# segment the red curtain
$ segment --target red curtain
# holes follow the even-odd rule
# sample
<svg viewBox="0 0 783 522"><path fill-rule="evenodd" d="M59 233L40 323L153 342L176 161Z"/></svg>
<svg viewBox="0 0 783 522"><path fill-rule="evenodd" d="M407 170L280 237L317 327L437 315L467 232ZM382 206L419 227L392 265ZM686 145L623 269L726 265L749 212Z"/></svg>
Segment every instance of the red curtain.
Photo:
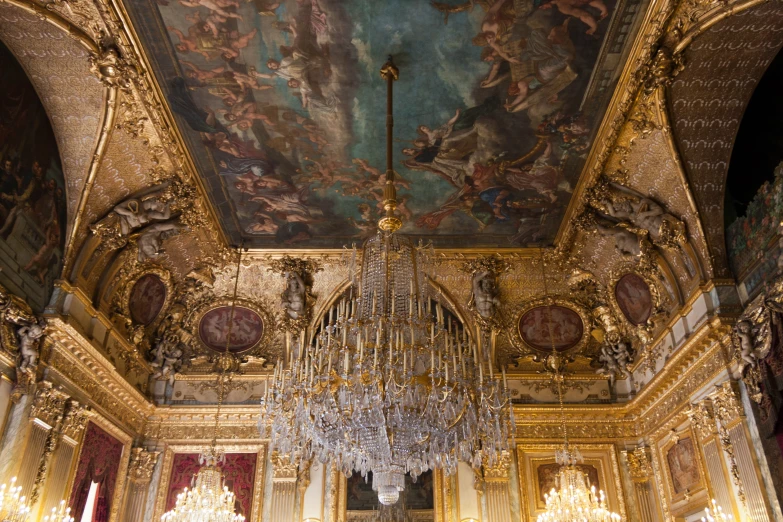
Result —
<svg viewBox="0 0 783 522"><path fill-rule="evenodd" d="M222 467L226 485L236 494L236 502L235 507L238 513L243 515L249 520L252 514L253 492L257 454L242 453L226 454L226 460ZM186 487L191 488L192 480L200 467L198 460L198 454L174 454L166 505L167 512L175 506L177 496Z"/></svg>
<svg viewBox="0 0 783 522"><path fill-rule="evenodd" d="M98 484L97 500L92 522L108 522L111 509L111 504L123 449L123 443L93 423L89 423L87 427L82 445L78 467L74 480L74 485L69 505L73 508L72 513L76 520L80 520L84 510L92 481Z"/></svg>

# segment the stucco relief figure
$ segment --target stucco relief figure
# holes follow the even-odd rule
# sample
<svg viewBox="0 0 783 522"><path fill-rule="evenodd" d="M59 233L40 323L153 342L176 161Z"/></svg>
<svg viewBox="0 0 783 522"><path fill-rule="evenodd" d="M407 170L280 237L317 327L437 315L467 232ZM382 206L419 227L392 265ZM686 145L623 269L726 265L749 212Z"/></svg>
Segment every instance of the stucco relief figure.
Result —
<svg viewBox="0 0 783 522"><path fill-rule="evenodd" d="M286 289L282 295L282 304L285 309L288 316L292 319L298 319L305 316L307 312L307 295L308 291L307 286L302 276L298 272L289 271L284 274L286 281Z"/></svg>
<svg viewBox="0 0 783 522"><path fill-rule="evenodd" d="M747 320L740 320L736 325L735 330L740 350L739 354L743 367L749 365L754 367L757 363L757 357L755 351L755 342L753 334L753 326L751 322Z"/></svg>
<svg viewBox="0 0 783 522"><path fill-rule="evenodd" d="M668 212L658 203L634 190L611 181L608 185L619 193L616 197L605 198L601 201L603 208L607 214L621 222L628 222L636 227L647 230L653 243L659 246L667 246L672 247L685 241L685 232L684 223Z"/></svg>
<svg viewBox="0 0 783 522"><path fill-rule="evenodd" d="M175 375L183 366L184 350L179 338L175 333L168 332L158 341L153 350L153 360L150 365L156 370L152 375L152 379L165 380L173 386Z"/></svg>
<svg viewBox="0 0 783 522"><path fill-rule="evenodd" d="M625 256L632 257L639 257L642 251L639 237L628 229L616 226L596 223L595 230L599 235L613 239L616 250Z"/></svg>
<svg viewBox="0 0 783 522"><path fill-rule="evenodd" d="M154 222L162 222L170 219L171 215L170 202L162 202L155 198L150 198L145 200L135 199L131 199L123 202L115 206L113 210L119 217L121 235L128 235L133 231Z"/></svg>
<svg viewBox="0 0 783 522"><path fill-rule="evenodd" d="M601 353L599 357L602 367L596 370L596 374L608 376L612 386L614 386L615 382L618 377L623 377L630 378L631 374L628 368L631 361L631 354L627 343L621 339L605 342L601 348Z"/></svg>
<svg viewBox="0 0 783 522"><path fill-rule="evenodd" d="M490 271L481 271L474 274L472 279L473 297L473 305L480 316L485 319L489 319L495 316L499 309L501 303L499 297L499 291L497 287L496 274Z"/></svg>
<svg viewBox="0 0 783 522"><path fill-rule="evenodd" d="M138 249L138 261L143 262L155 258L163 253L162 244L164 240L181 232L186 228L173 220L165 222L152 224L145 228L141 233L137 241Z"/></svg>
<svg viewBox="0 0 783 522"><path fill-rule="evenodd" d="M19 338L19 361L16 369L22 372L35 370L39 355L39 342L45 333L45 323L41 321L27 326L23 326L16 331Z"/></svg>
<svg viewBox="0 0 783 522"><path fill-rule="evenodd" d="M284 328L292 327L296 329L307 321L310 316L311 311L316 299L312 293L313 275L322 269L321 265L314 261L309 259L293 258L285 255L283 258L273 261L269 270L280 274L285 280L285 289L281 294L281 303L285 312L283 316Z"/></svg>

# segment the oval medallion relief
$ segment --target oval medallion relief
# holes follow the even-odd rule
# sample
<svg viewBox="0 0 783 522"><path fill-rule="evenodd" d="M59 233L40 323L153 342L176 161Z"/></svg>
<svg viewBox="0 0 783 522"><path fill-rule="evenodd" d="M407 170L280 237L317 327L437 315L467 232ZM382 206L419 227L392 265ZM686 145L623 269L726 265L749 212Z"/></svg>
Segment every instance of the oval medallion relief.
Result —
<svg viewBox="0 0 783 522"><path fill-rule="evenodd" d="M157 275L151 274L146 274L137 280L132 289L129 297L128 306L131 318L135 323L147 326L153 322L161 311L166 301L167 291L166 287L162 280Z"/></svg>
<svg viewBox="0 0 783 522"><path fill-rule="evenodd" d="M262 339L264 328L263 320L259 314L248 308L237 305L234 310L233 323L230 329L230 342L227 338L229 334L229 323L231 315L231 306L220 306L205 313L199 322L198 329L200 339L205 346L216 352L225 352L228 343L228 350L232 353L241 353L254 347Z"/></svg>
<svg viewBox="0 0 783 522"><path fill-rule="evenodd" d="M557 352L564 352L576 346L580 341L584 332L584 328L581 317L575 311L562 306L554 305L550 306L541 306L530 309L520 317L518 326L521 338L531 347L538 350L551 353L553 344Z"/></svg>
<svg viewBox="0 0 783 522"><path fill-rule="evenodd" d="M619 279L615 287L615 297L619 307L628 321L635 325L641 325L647 322L651 315L652 311L652 296L648 285L644 279L638 275L633 273L628 273Z"/></svg>

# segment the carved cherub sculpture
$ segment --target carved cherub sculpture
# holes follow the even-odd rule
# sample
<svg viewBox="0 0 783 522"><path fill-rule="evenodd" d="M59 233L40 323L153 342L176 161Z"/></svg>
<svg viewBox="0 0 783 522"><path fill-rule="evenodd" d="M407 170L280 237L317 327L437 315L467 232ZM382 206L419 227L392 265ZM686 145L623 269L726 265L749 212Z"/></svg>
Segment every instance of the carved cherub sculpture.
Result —
<svg viewBox="0 0 783 522"><path fill-rule="evenodd" d="M753 332L753 325L749 320L744 319L737 322L736 327L736 335L739 342L739 346L740 350L739 355L744 370L744 366L756 366L758 361L755 352L755 342Z"/></svg>
<svg viewBox="0 0 783 522"><path fill-rule="evenodd" d="M155 258L163 253L162 244L164 240L179 233L186 228L173 220L163 222L155 223L145 228L141 233L137 241L138 249L138 261L143 262Z"/></svg>
<svg viewBox="0 0 783 522"><path fill-rule="evenodd" d="M20 340L19 349L19 360L17 369L22 372L35 370L39 354L38 344L45 332L45 324L42 320L35 323L21 327L17 331Z"/></svg>
<svg viewBox="0 0 783 522"><path fill-rule="evenodd" d="M621 339L609 339L601 346L601 353L599 357L602 367L596 370L597 374L608 376L613 387L618 377L630 377L629 365L631 361L631 354L627 343Z"/></svg>
<svg viewBox="0 0 783 522"><path fill-rule="evenodd" d="M132 199L123 202L115 206L114 211L119 217L120 223L120 230L122 235L128 235L134 230L142 227L152 222L161 222L170 219L171 215L170 202L164 203L155 198L149 198L144 200Z"/></svg>
<svg viewBox="0 0 783 522"><path fill-rule="evenodd" d="M176 372L180 370L183 364L184 351L182 345L178 336L172 332L168 332L158 342L154 349L154 359L150 365L157 371L151 376L155 379L166 380L173 385Z"/></svg>
<svg viewBox="0 0 783 522"><path fill-rule="evenodd" d="M473 297L473 302L476 310L482 318L487 319L494 317L501 304L499 297L499 292L497 287L496 274L487 270L475 272L472 279Z"/></svg>
<svg viewBox="0 0 783 522"><path fill-rule="evenodd" d="M282 304L288 316L292 319L298 319L306 316L307 312L307 300L308 288L303 277L295 271L287 271L283 274L286 280L286 289L283 293L281 298Z"/></svg>

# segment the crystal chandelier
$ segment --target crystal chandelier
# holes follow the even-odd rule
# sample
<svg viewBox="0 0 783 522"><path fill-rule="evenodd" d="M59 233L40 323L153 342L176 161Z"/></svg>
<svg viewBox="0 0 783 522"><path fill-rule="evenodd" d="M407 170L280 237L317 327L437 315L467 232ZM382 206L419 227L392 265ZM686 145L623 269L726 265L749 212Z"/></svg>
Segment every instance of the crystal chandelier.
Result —
<svg viewBox="0 0 783 522"><path fill-rule="evenodd" d="M210 446L204 449L199 456L200 469L194 477L192 489L185 488L177 497L175 507L161 516L161 522L244 522L245 516L235 513L235 495L224 484L224 478L220 466L225 462L225 452L217 447L220 412L224 396L227 363L230 357L229 350L233 325L241 259L241 248L239 249L232 305L229 317L224 358L219 359L220 372L218 376L218 399L212 440Z"/></svg>
<svg viewBox="0 0 783 522"><path fill-rule="evenodd" d="M700 518L701 522L729 522L733 519L732 515L724 513L722 507L718 505L715 499L712 499L711 501L712 507L712 511L709 507L705 508L705 517Z"/></svg>
<svg viewBox="0 0 783 522"><path fill-rule="evenodd" d="M11 522L23 522L28 519L31 509L27 504L27 498L21 495L22 486L16 486L16 477L13 477L10 482L10 486L4 484L0 485L0 520Z"/></svg>
<svg viewBox="0 0 783 522"><path fill-rule="evenodd" d="M555 479L555 486L545 497L545 511L537 517L537 522L611 522L624 520L619 515L609 510L603 491L596 491L595 485L590 485L587 476L578 466L584 461L581 453L577 447L569 445L567 427L565 417L562 385L564 378L563 372L564 361L557 351L554 342L550 304L547 308L550 315L548 323L550 340L552 340L552 353L546 362L548 368L553 371L553 378L557 386L562 429L564 440L563 448L555 452L555 459L560 468ZM543 254L541 261L545 294L548 298L547 281Z"/></svg>
<svg viewBox="0 0 783 522"><path fill-rule="evenodd" d="M270 428L271 446L295 462L316 458L323 463L332 460L347 477L355 470L365 476L370 470L374 489L383 505L395 504L403 488L406 473L413 478L430 469L443 469L448 475L454 472L460 459L478 469L482 464L494 466L512 434L513 420L505 378L495 374L486 349L472 337L430 288L427 249L396 232L403 226L395 211L397 205L392 164L392 86L399 72L390 59L380 71L387 84L387 166L384 193L385 216L379 221L379 231L364 243L358 272L351 262L352 286L324 316L318 327L286 336L287 361L284 367L279 361L262 403L260 429L264 437Z"/></svg>

